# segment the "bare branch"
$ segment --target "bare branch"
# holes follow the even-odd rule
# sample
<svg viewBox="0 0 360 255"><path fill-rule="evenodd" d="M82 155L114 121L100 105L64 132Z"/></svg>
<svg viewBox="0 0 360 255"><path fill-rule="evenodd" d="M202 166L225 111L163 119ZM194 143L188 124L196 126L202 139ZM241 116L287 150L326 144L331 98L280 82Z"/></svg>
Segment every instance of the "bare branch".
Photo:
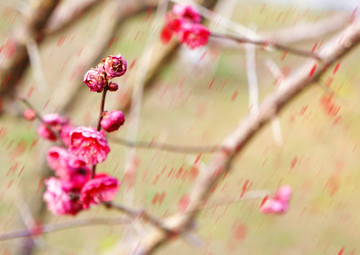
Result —
<svg viewBox="0 0 360 255"><path fill-rule="evenodd" d="M283 44L287 44L298 43L304 41L318 38L335 32L343 28L350 23L351 19L351 15L345 14L337 14L329 17L316 22L307 23L280 29L276 31L269 31L261 33L265 38L271 38L273 41L280 42Z"/></svg>
<svg viewBox="0 0 360 255"><path fill-rule="evenodd" d="M263 39L259 39L257 40L245 37L238 36L225 34L214 33L212 32L210 36L214 38L221 39L225 39L234 41L238 43L249 43L264 47L269 47L282 51L305 57L309 57L314 58L318 60L322 59L316 54L312 52L307 51L286 46L279 43L273 42L269 40Z"/></svg>
<svg viewBox="0 0 360 255"><path fill-rule="evenodd" d="M267 97L261 105L257 114L249 114L245 118L239 125L225 140L223 144L224 149L215 155L209 166L207 171L200 174L189 194L191 194L188 206L184 213L177 213L163 222L169 228L177 231L181 233L187 230L192 220L196 215L197 209L201 207L207 197L208 197L213 186L230 167L233 159L258 132L279 111L306 87L317 81L328 67L346 54L360 42L360 20L354 22L344 31L332 41L326 44L320 54L323 61L319 62L315 60L310 61L293 73L293 74L282 81L281 89L277 90ZM156 249L162 244L169 240L169 235L155 229L146 236L146 238L139 240L140 246L138 252L140 254L148 254Z"/></svg>
<svg viewBox="0 0 360 255"><path fill-rule="evenodd" d="M79 0L77 1L72 1L67 4L59 6L56 10L51 16L47 24L44 32L46 36L51 36L60 32L75 24L85 14L93 9L101 3L106 0Z"/></svg>
<svg viewBox="0 0 360 255"><path fill-rule="evenodd" d="M0 234L0 241L8 240L12 239L41 235L46 233L50 233L73 228L89 226L102 225L130 224L130 220L126 219L115 217L117 218L100 218L78 219L54 224L40 225L37 226L31 230L19 230Z"/></svg>
<svg viewBox="0 0 360 255"><path fill-rule="evenodd" d="M252 44L246 44L245 46L246 60L246 70L248 82L249 104L249 110L250 112L255 114L258 110L259 93L257 76L256 71L256 50L254 45Z"/></svg>
<svg viewBox="0 0 360 255"><path fill-rule="evenodd" d="M136 210L132 209L120 204L116 204L112 202L103 202L104 206L109 209L114 209L118 210L123 213L132 218L141 218L144 220L149 222L158 228L166 232L171 232L171 230L166 227L162 222L153 216L148 213L144 210Z"/></svg>
<svg viewBox="0 0 360 255"><path fill-rule="evenodd" d="M177 145L173 144L152 142L138 141L132 141L125 139L117 137L110 137L109 140L110 141L117 144L129 147L133 147L145 149L150 149L167 151L177 153L190 153L194 154L203 153L213 153L221 149L221 146L216 145L204 146L186 146Z"/></svg>

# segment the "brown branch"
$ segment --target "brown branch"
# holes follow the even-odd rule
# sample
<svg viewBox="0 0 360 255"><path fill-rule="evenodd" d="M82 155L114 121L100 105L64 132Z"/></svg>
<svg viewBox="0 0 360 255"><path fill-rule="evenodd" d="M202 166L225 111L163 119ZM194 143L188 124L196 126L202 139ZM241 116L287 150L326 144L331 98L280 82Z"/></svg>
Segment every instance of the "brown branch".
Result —
<svg viewBox="0 0 360 255"><path fill-rule="evenodd" d="M144 220L149 222L161 230L166 232L169 233L172 231L166 227L162 222L153 216L148 213L144 210L136 210L132 209L120 204L116 204L112 202L103 202L104 206L109 209L114 209L118 210L123 213L132 218L141 218Z"/></svg>
<svg viewBox="0 0 360 255"><path fill-rule="evenodd" d="M40 235L47 233L50 233L68 229L87 226L102 225L128 224L130 221L126 219L115 217L117 218L100 218L78 219L54 224L55 223L44 225L40 225L36 226L31 230L18 230L0 234L0 241L33 236Z"/></svg>
<svg viewBox="0 0 360 255"><path fill-rule="evenodd" d="M294 48L280 44L280 43L269 41L271 40L265 40L259 39L259 40L242 37L233 35L214 33L213 31L210 36L214 38L221 39L231 40L234 41L238 43L249 43L264 47L269 47L282 51L305 57L315 58L313 59L321 60L321 58L316 54L312 52Z"/></svg>
<svg viewBox="0 0 360 255"><path fill-rule="evenodd" d="M23 73L28 65L29 60L26 45L29 39L35 40L37 43L41 41L43 35L42 31L51 14L59 2L59 0L33 0L28 10L20 23L14 30L13 34L9 37L4 51L5 57L0 66L0 95L3 96L11 91L16 84L20 82Z"/></svg>
<svg viewBox="0 0 360 255"><path fill-rule="evenodd" d="M67 4L62 5L61 4L51 16L45 28L44 32L46 36L51 36L55 34L60 33L71 26L77 23L76 22L81 20L81 18L100 4L105 0L82 0L80 1L72 1Z"/></svg>
<svg viewBox="0 0 360 255"><path fill-rule="evenodd" d="M301 42L322 37L335 32L343 28L350 23L351 19L351 15L341 13L323 19L317 22L306 23L284 28L274 31L269 31L261 33L265 38L270 38L276 42L280 42L283 44L288 44L297 43Z"/></svg>
<svg viewBox="0 0 360 255"><path fill-rule="evenodd" d="M293 73L293 74L282 81L281 89L275 91L263 101L256 114L247 115L239 125L225 140L223 144L224 149L214 156L206 171L199 176L189 194L191 194L189 205L184 213L177 213L163 222L170 229L175 230L180 233L184 232L188 229L191 222L196 215L197 211L208 197L213 186L230 167L233 159L258 132L270 119L305 88L317 81L329 66L340 59L360 42L360 20L352 24L337 37L326 45L320 53L323 62L319 62L314 60L310 61ZM154 229L141 240L135 240L140 243L140 248L136 251L140 254L149 254L170 239L169 235L157 229Z"/></svg>
<svg viewBox="0 0 360 255"><path fill-rule="evenodd" d="M184 145L184 146L172 144L164 143L151 142L141 141L131 141L123 138L115 137L109 137L108 140L111 141L116 144L128 147L133 147L145 149L149 149L167 151L177 153L190 153L194 154L203 153L214 153L222 148L218 145L204 146L190 146Z"/></svg>

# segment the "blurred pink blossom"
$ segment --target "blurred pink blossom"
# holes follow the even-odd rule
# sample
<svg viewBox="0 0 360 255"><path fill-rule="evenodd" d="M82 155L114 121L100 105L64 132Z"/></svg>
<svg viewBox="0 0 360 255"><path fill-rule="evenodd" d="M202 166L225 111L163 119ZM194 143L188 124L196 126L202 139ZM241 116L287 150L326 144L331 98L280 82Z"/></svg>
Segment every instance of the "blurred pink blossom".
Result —
<svg viewBox="0 0 360 255"><path fill-rule="evenodd" d="M63 183L63 188L66 190L70 190L76 188L81 189L86 182L91 179L91 172L90 168L86 164L86 163L80 160L75 156L69 153L64 149L60 147L53 147L49 149L47 157L48 163L50 167L55 171L56 176L60 177Z"/></svg>
<svg viewBox="0 0 360 255"><path fill-rule="evenodd" d="M48 114L44 115L42 120L44 123L41 122L37 131L40 136L51 141L56 141L57 137L55 133L60 133L64 125L67 125L70 121L66 119L60 115L56 113L50 113L52 114ZM52 129L52 131L48 129L46 125L44 124L45 123Z"/></svg>
<svg viewBox="0 0 360 255"><path fill-rule="evenodd" d="M173 6L172 12L179 17L182 18L186 19L188 21L195 23L200 23L201 21L201 17L197 10L192 6L190 5L181 5L177 4Z"/></svg>
<svg viewBox="0 0 360 255"><path fill-rule="evenodd" d="M61 180L54 177L45 180L45 182L47 189L44 195L44 199L47 204L48 209L57 215L62 215L66 214L75 215L82 210L82 204L79 198L79 190L66 191L63 189Z"/></svg>
<svg viewBox="0 0 360 255"><path fill-rule="evenodd" d="M210 31L204 26L200 24L195 24L185 23L182 25L182 29L180 33L180 38L181 42L188 46L188 47L192 49L206 45L208 41L210 35Z"/></svg>
<svg viewBox="0 0 360 255"><path fill-rule="evenodd" d="M281 214L287 212L288 209L292 191L291 192L291 187L287 185L283 186L282 185L276 193L274 197L270 198L265 198L263 202L260 207L260 211L265 214Z"/></svg>

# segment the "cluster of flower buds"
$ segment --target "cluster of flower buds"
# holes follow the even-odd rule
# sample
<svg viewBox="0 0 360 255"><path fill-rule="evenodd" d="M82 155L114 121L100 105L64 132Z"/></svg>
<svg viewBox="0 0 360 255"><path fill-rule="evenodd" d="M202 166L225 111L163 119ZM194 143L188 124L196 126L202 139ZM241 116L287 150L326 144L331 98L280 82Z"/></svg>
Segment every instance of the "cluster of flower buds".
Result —
<svg viewBox="0 0 360 255"><path fill-rule="evenodd" d="M260 211L265 214L282 214L288 211L289 203L291 197L292 191L290 186L284 185L286 186L281 186L277 192L276 193L274 197L264 199L260 207Z"/></svg>
<svg viewBox="0 0 360 255"><path fill-rule="evenodd" d="M175 34L183 44L187 45L188 47L192 49L206 45L208 42L209 37L211 33L206 27L200 24L201 20L201 16L200 15L195 8L190 5L174 5L171 12L167 13L166 18L166 22L164 27L161 33L161 38L165 44L166 43L169 42L173 35Z"/></svg>
<svg viewBox="0 0 360 255"><path fill-rule="evenodd" d="M117 91L118 87L117 83L109 82L110 79L124 75L127 69L127 63L123 57L119 54L115 56L109 56L101 63L94 68L90 69L84 76L84 83L89 87L90 91L99 93L106 89L110 91Z"/></svg>
<svg viewBox="0 0 360 255"><path fill-rule="evenodd" d="M90 127L77 127L72 124L70 120L56 113L52 113L43 116L40 124L38 128L38 134L43 138L53 142L60 141L63 146L54 146L49 149L47 157L48 165L55 173L55 177L51 177L45 181L47 189L44 195L44 199L50 211L57 215L62 215L66 214L75 215L82 210L88 209L92 205L113 200L119 189L119 181L115 178L104 173L92 174L92 167L102 162L106 159L110 149L104 131L99 131ZM126 72L127 66L126 61L119 55L107 57L104 61L95 68L88 71L84 77L84 81L91 91L100 92L104 90L116 91L118 87L117 83L108 82L109 79L121 76ZM104 111L100 125L107 132L112 132L117 130L124 124L125 118L124 114L120 111L113 111L109 113ZM24 113L24 117L28 120L33 120L36 116L36 112L31 109L27 109Z"/></svg>

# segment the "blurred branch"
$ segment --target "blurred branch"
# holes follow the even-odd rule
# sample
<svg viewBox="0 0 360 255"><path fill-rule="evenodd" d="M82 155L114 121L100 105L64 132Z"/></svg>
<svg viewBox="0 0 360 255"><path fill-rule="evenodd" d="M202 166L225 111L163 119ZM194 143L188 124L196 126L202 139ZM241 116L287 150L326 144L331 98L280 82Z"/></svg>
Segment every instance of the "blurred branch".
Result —
<svg viewBox="0 0 360 255"><path fill-rule="evenodd" d="M301 24L285 28L280 29L275 31L269 31L261 33L265 38L271 38L273 41L280 42L283 44L287 44L298 43L304 41L318 38L335 32L343 28L350 23L351 19L351 15L345 14L336 14L316 22Z"/></svg>
<svg viewBox="0 0 360 255"><path fill-rule="evenodd" d="M59 112L66 112L72 108L73 104L77 102L76 97L77 99L78 94L87 86L79 86L79 80L81 80L87 69L98 64L98 63L103 57L107 49L110 42L114 36L121 28L125 21L131 17L141 14L148 10L152 5L146 2L144 3L141 1L108 1L108 4L114 5L114 8L118 9L118 14L112 19L110 24L109 21L106 26L103 26L103 30L102 35L92 42L92 49L97 49L83 56L81 64L78 65L82 67L76 72L80 75L74 79L74 84L71 90L68 91L68 95L65 99L58 102L59 108Z"/></svg>
<svg viewBox="0 0 360 255"><path fill-rule="evenodd" d="M20 82L22 75L28 64L29 60L26 46L30 39L39 42L42 38L43 34L42 31L51 14L59 2L59 0L33 0L28 10L24 13L23 18L19 25L14 30L12 34L8 39L6 45L0 66L0 95L1 97L13 90L15 85Z"/></svg>
<svg viewBox="0 0 360 255"><path fill-rule="evenodd" d="M34 40L29 40L26 45L29 58L31 67L33 72L36 83L38 86L39 91L44 92L48 87L42 67L40 55L39 50L37 44Z"/></svg>
<svg viewBox="0 0 360 255"><path fill-rule="evenodd" d="M352 49L360 43L360 20L353 23L337 37L333 40L325 45L320 54L323 61L319 62L315 60L309 61L288 77L283 80L281 89L277 90L268 96L260 106L257 114L248 114L232 133L224 140L223 145L224 149L215 155L209 165L207 171L201 173L190 191L190 201L184 213L178 212L171 217L163 221L168 228L180 233L187 231L191 222L196 215L197 209L201 207L210 194L212 188L221 178L224 173L230 169L233 160L245 147L264 125L270 121L272 117L300 93L305 88L317 81L328 67L341 58ZM149 254L162 245L171 239L169 235L154 228L146 237L141 240L136 240L139 244L138 254ZM123 253L127 253L124 249Z"/></svg>
<svg viewBox="0 0 360 255"><path fill-rule="evenodd" d="M241 44L244 43L248 43L257 45L265 48L270 47L278 50L283 51L297 55L307 57L314 58L318 60L322 60L321 59L317 54L312 52L294 48L280 44L280 43L273 42L269 40L262 39L256 40L250 38L232 35L216 33L212 32L210 36L214 38L221 39L231 40Z"/></svg>
<svg viewBox="0 0 360 255"><path fill-rule="evenodd" d="M108 225L127 224L131 222L126 219L115 217L117 218L100 218L78 219L59 223L55 223L44 225L38 225L31 230L18 230L0 234L0 241L19 238L28 237L45 234L46 233L50 233L74 228L87 226L104 225Z"/></svg>
<svg viewBox="0 0 360 255"><path fill-rule="evenodd" d="M104 206L109 209L114 209L118 210L123 213L132 218L141 218L144 220L149 222L158 228L164 231L169 232L171 231L159 220L148 213L144 210L136 210L132 209L120 204L116 204L112 202L103 202Z"/></svg>
<svg viewBox="0 0 360 255"><path fill-rule="evenodd" d="M276 145L281 146L283 145L283 141L281 129L281 125L280 120L278 115L275 115L272 119L271 123L272 127L272 131L274 140ZM285 77L283 73L282 73L280 69L272 59L268 59L266 62L266 64L268 68L272 73L277 81L278 88L279 88L281 84L281 80Z"/></svg>
<svg viewBox="0 0 360 255"><path fill-rule="evenodd" d="M139 141L133 141L117 137L109 137L108 140L112 142L123 146L140 148L145 149L150 149L168 151L178 153L195 153L193 154L202 153L213 153L221 149L221 147L217 145L205 146L184 146L172 144L164 143L151 142Z"/></svg>
<svg viewBox="0 0 360 255"><path fill-rule="evenodd" d="M246 65L246 71L248 82L249 104L249 112L254 114L258 111L259 97L259 92L257 76L256 69L256 52L255 45L251 44L247 44L245 45Z"/></svg>
<svg viewBox="0 0 360 255"><path fill-rule="evenodd" d="M72 1L58 7L54 13L51 16L46 26L44 31L46 36L51 36L55 34L59 33L72 26L84 15L88 12L92 10L105 0L80 0Z"/></svg>

